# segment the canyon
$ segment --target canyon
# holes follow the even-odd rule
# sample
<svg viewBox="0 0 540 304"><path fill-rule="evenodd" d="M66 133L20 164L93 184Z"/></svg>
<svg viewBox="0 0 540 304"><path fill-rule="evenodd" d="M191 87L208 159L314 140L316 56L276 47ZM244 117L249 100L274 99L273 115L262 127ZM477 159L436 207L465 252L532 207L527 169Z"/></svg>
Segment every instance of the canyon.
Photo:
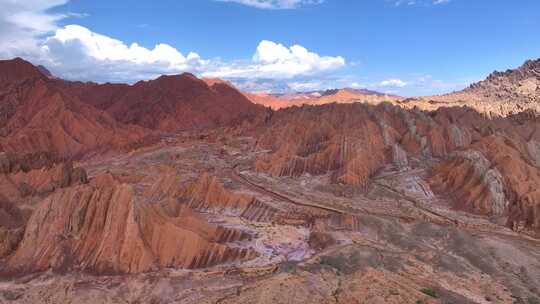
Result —
<svg viewBox="0 0 540 304"><path fill-rule="evenodd" d="M530 60L517 70L498 72L460 92L437 96L406 98L358 89L344 89L313 93L281 95L241 92L230 83L219 79L200 79L191 74L171 75L132 84L102 84L62 80L19 58L0 62L0 303L451 303L540 303L540 119L537 112L540 93L540 60Z"/></svg>

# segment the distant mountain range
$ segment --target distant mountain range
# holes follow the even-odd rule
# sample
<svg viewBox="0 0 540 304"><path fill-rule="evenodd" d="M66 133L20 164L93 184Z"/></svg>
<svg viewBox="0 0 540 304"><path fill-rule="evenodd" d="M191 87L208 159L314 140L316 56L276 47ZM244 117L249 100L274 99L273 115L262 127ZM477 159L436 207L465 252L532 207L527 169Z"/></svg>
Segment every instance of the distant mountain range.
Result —
<svg viewBox="0 0 540 304"><path fill-rule="evenodd" d="M403 99L402 97L378 92L365 89L344 88L342 89L336 89L320 91L315 91L291 93L280 94L258 93L244 93L252 102L276 109L279 109L294 106L300 106L305 104L310 105L318 105L330 103L346 103L363 102L373 104L377 104L384 101L391 102L396 102Z"/></svg>

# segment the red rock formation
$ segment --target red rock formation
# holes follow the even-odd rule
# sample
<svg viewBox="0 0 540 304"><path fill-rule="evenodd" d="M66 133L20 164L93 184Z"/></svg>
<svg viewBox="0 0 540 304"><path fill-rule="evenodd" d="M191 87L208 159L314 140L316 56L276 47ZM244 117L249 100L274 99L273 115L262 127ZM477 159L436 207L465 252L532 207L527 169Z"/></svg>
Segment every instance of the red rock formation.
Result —
<svg viewBox="0 0 540 304"><path fill-rule="evenodd" d="M271 155L260 157L256 164L258 170L265 171L276 176L298 176L306 173L318 175L332 173L332 181L354 185L365 185L370 177L379 167L385 163L385 144L383 140L381 129L367 111L366 106L359 104L353 105L329 105L321 107L312 107L292 108L274 113L263 128L264 132L259 136L258 145L260 149L269 149L273 151Z"/></svg>
<svg viewBox="0 0 540 304"><path fill-rule="evenodd" d="M481 152L474 150L454 152L449 160L434 167L435 176L431 179L431 183L434 189L439 192L451 196L454 200L456 207L482 214L501 216L507 212L508 202L505 197L503 179L501 174L485 157Z"/></svg>
<svg viewBox="0 0 540 304"><path fill-rule="evenodd" d="M134 192L131 186L119 184L112 177L100 176L90 184L73 187L57 192L44 200L34 212L28 222L23 239L14 254L8 258L4 272L45 270L49 268L63 270L72 268L101 273L136 273L150 271L164 267L199 268L236 260L251 258L254 254L251 250L229 246L225 243L244 239L248 236L244 233L210 224L185 207L173 217L165 213L159 205L136 202Z"/></svg>
<svg viewBox="0 0 540 304"><path fill-rule="evenodd" d="M220 126L238 123L243 120L251 118L261 112L262 108L252 103L229 83L223 81L211 80L204 81L191 74L185 73L181 75L163 76L151 81L141 81L131 86L127 85L115 84L72 83L64 82L61 85L64 89L79 97L83 102L90 104L108 112L117 120L124 123L136 124L148 128L171 132L183 129Z"/></svg>
<svg viewBox="0 0 540 304"><path fill-rule="evenodd" d="M234 193L225 189L218 179L207 174L203 174L197 182L188 187L183 195L187 198L188 204L192 209L208 211L209 210L217 211L230 210L236 210L242 213L254 200L254 198L246 195Z"/></svg>
<svg viewBox="0 0 540 304"><path fill-rule="evenodd" d="M28 213L21 210L2 195L0 195L0 259L12 253L22 238L24 231L24 227L28 218Z"/></svg>
<svg viewBox="0 0 540 304"><path fill-rule="evenodd" d="M166 170L154 184L143 194L150 202L160 202L164 211L171 216L175 216L181 212L186 207L193 210L218 214L236 215L254 222L269 222L276 219L279 215L278 210L248 195L234 192L225 188L217 177L204 173L195 181L186 185L181 180L174 170Z"/></svg>
<svg viewBox="0 0 540 304"><path fill-rule="evenodd" d="M83 168L74 168L71 161L64 161L49 153L35 153L18 156L12 153L0 152L0 192L11 199L13 202L17 202L28 196L48 194L56 189L67 187L88 182L86 172Z"/></svg>
<svg viewBox="0 0 540 304"><path fill-rule="evenodd" d="M77 157L89 152L113 149L132 148L148 142L148 138L152 138L151 133L142 127L172 132L183 129L220 126L238 123L245 119L251 119L261 113L262 108L253 104L231 85L221 81L213 81L210 85L190 74L171 76L163 76L153 81L141 81L134 85L81 83L48 78L36 67L21 59L0 61L0 140L0 147L3 151L22 153L49 152L64 158ZM137 124L141 127L128 124Z"/></svg>
<svg viewBox="0 0 540 304"><path fill-rule="evenodd" d="M382 102L396 102L402 99L401 97L377 92L364 89L359 89L346 88L342 89L339 89L308 93L302 93L279 95L274 95L266 93L243 93L247 98L253 102L276 110L294 106L309 105L320 105L332 103L349 103L360 102L374 104L378 104Z"/></svg>
<svg viewBox="0 0 540 304"><path fill-rule="evenodd" d="M64 162L50 167L46 167L39 169L35 169L27 172L21 171L9 175L10 180L18 186L22 195L32 195L48 193L57 189L85 183L87 182L87 176L86 171L82 168L73 168L72 162Z"/></svg>
<svg viewBox="0 0 540 304"><path fill-rule="evenodd" d="M257 149L270 151L260 156L256 162L256 168L275 176L297 176L307 173L315 175L330 174L331 182L353 185L367 185L372 174L384 165L393 162L397 168L407 167L411 157L426 163L430 160L439 159L444 161L433 168L432 186L440 193L454 198L455 207L486 215L507 218L510 226L538 230L540 217L540 198L534 185L538 184L540 157L540 123L535 115L523 114L500 118L490 118L469 108L441 108L434 112L408 110L387 104L375 106L352 104L315 107L306 106L281 110L270 114L264 123L253 129L258 138Z"/></svg>
<svg viewBox="0 0 540 304"><path fill-rule="evenodd" d="M20 58L16 58L12 60L0 60L0 88L11 85L20 83L26 80L33 79L46 79L47 77L36 67L32 65L24 60Z"/></svg>
<svg viewBox="0 0 540 304"><path fill-rule="evenodd" d="M500 133L482 138L471 146L471 150L456 153L452 155L451 159L434 168L434 176L430 182L443 193L448 192L454 195L459 206L484 214L501 215L506 217L508 226L518 230L525 228L536 230L540 229L540 192L537 186L540 181L540 169L534 166L534 162L527 152L526 144L522 138L515 136L511 138ZM511 134L514 130L507 130Z"/></svg>
<svg viewBox="0 0 540 304"><path fill-rule="evenodd" d="M521 227L540 229L540 189L537 188L540 183L540 170L532 165L530 160L523 147L524 143L517 138L510 138L495 135L485 138L477 144L478 149L484 153L501 173L503 175L505 183L505 193L509 203L509 214L508 225L517 229Z"/></svg>
<svg viewBox="0 0 540 304"><path fill-rule="evenodd" d="M43 152L32 153L23 155L6 152L0 152L0 172L5 174L17 172L22 171L26 172L34 169L38 169L46 167L50 167L54 164L62 161L62 159L55 155L51 153Z"/></svg>
<svg viewBox="0 0 540 304"><path fill-rule="evenodd" d="M107 114L81 102L75 97L68 94L63 90L57 87L56 81L43 76L38 70L29 63L21 60L14 60L1 63L12 69L6 70L0 69L2 75L12 75L12 70L22 71L8 77L2 76L0 78L11 80L0 91L0 104L3 109L4 118L0 120L0 144L4 151L17 153L17 155L41 152L51 153L62 158L76 157L88 152L103 149L119 149L135 141L139 141L149 133L140 127L130 126L119 123Z"/></svg>

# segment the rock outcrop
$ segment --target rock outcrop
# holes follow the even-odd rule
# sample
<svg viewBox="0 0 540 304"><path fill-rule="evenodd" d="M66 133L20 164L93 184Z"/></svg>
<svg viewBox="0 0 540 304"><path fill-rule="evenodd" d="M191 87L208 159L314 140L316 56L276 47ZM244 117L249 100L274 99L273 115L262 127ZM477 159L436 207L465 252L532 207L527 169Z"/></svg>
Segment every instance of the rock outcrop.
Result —
<svg viewBox="0 0 540 304"><path fill-rule="evenodd" d="M408 107L412 107L416 106L428 110L434 110L441 107L456 106L466 106L474 108L478 111L489 115L506 116L528 110L540 111L540 59L526 61L521 67L503 72L494 72L488 76L485 80L472 84L464 90L443 95L414 98L403 101L403 104Z"/></svg>
<svg viewBox="0 0 540 304"><path fill-rule="evenodd" d="M19 154L7 152L0 152L0 173L5 174L13 173L21 171L26 172L36 169L53 166L56 163L62 162L62 159L56 155L46 152L41 152L25 154Z"/></svg>
<svg viewBox="0 0 540 304"><path fill-rule="evenodd" d="M481 152L474 150L467 150L465 151L457 151L451 154L449 160L441 164L437 165L434 169L436 175L431 179L431 183L434 189L451 196L456 203L456 207L483 214L500 216L504 214L508 211L508 203L504 190L503 178L501 174L485 157Z"/></svg>
<svg viewBox="0 0 540 304"><path fill-rule="evenodd" d="M189 207L196 210L207 211L221 212L226 210L233 211L235 210L240 213L247 209L250 204L254 202L255 199L246 195L234 193L225 189L223 185L215 176L213 177L207 174L203 174L197 181L185 189L183 195Z"/></svg>
<svg viewBox="0 0 540 304"><path fill-rule="evenodd" d="M15 203L23 200L29 196L44 196L58 189L80 184L87 183L87 174L84 168L73 166L73 162L60 159L52 154L48 153L34 153L21 155L19 156L12 153L0 152L0 192L11 199Z"/></svg>
<svg viewBox="0 0 540 304"><path fill-rule="evenodd" d="M25 226L28 219L29 213L22 210L2 195L0 195L0 259L1 259L10 254L15 250L23 235Z"/></svg>
<svg viewBox="0 0 540 304"><path fill-rule="evenodd" d="M237 193L226 188L218 178L207 173L203 173L194 181L185 185L173 170L165 173L145 192L144 196L151 202L160 202L163 208L167 214L176 215L186 207L192 210L199 212L230 215L238 216L256 222L268 222L274 219L279 211L274 208L269 206L246 194L241 193Z"/></svg>
<svg viewBox="0 0 540 304"><path fill-rule="evenodd" d="M19 155L37 153L51 153L62 158L73 158L92 151L119 149L149 135L149 132L140 127L127 125L117 122L108 114L82 102L76 97L67 93L57 85L57 81L48 78L30 63L16 59L16 60L0 62L0 78L8 80L0 88L0 104L2 116L0 120L0 147L6 152L11 152Z"/></svg>
<svg viewBox="0 0 540 304"><path fill-rule="evenodd" d="M267 172L276 176L299 176L305 173L320 175L328 173L332 173L332 180L337 183L365 186L370 176L386 161L385 146L379 126L370 116L365 105L357 104L353 105L331 105L320 107L305 106L301 108L292 108L274 113L263 128L265 129L258 141L258 148L274 151L270 155L259 158L256 164L258 170Z"/></svg>
<svg viewBox="0 0 540 304"><path fill-rule="evenodd" d="M18 186L19 190L23 196L32 195L39 195L49 193L58 189L86 183L88 182L87 173L83 168L74 168L72 162L68 161L54 165L50 167L45 167L25 172L21 171L8 175L11 182Z"/></svg>
<svg viewBox="0 0 540 304"><path fill-rule="evenodd" d="M201 268L232 261L252 258L254 253L251 249L232 246L227 243L245 239L249 235L232 229L216 226L199 217L188 208L183 208L174 216L169 215L157 204L149 204L143 201L138 201L131 186L114 182L114 177L100 176L89 184L68 188L57 192L41 202L28 221L23 238L13 255L8 258L1 272L8 273L21 273L44 270L51 268L59 271L73 269L99 273L140 273L167 267L186 268Z"/></svg>
<svg viewBox="0 0 540 304"><path fill-rule="evenodd" d="M431 181L439 192L455 195L455 201L458 207L463 207L484 214L503 216L507 219L507 225L516 230L529 229L538 230L540 226L540 192L536 186L540 181L540 172L535 165L535 160L529 157L526 141L518 136L511 139L503 134L499 133L482 138L471 146L471 150L453 153L449 160L442 163L434 168L435 174Z"/></svg>

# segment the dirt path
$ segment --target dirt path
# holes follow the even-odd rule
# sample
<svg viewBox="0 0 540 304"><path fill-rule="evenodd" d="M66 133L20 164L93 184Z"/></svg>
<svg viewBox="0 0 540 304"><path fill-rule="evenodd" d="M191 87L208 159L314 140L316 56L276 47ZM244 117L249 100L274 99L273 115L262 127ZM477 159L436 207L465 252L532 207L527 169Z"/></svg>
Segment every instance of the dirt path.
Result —
<svg viewBox="0 0 540 304"><path fill-rule="evenodd" d="M418 220L418 218L373 212L363 209L357 212L350 210L334 207L326 206L314 203L302 202L294 200L286 196L266 188L251 181L238 172L235 165L230 171L230 175L231 179L240 184L253 191L273 198L277 200L286 202L294 205L322 210L328 212L351 215L360 215L385 216L393 218L411 220ZM477 225L461 222L457 219L444 215L423 206L414 199L405 195L386 185L376 182L375 183L394 193L398 194L404 199L412 203L414 208L428 217L433 219L430 221L445 225L452 225L468 231L499 235L505 237L516 238L536 244L540 244L540 240L535 239L528 236L519 234L512 231L506 231L503 226L498 229L492 229L488 227L481 227Z"/></svg>
<svg viewBox="0 0 540 304"><path fill-rule="evenodd" d="M235 166L231 171L230 176L233 180L243 185L249 189L254 191L271 197L280 201L284 201L288 203L305 207L314 208L330 212L342 214L350 213L340 209L327 206L323 206L318 204L310 203L299 202L291 199L283 195L267 189L250 181L236 171Z"/></svg>

